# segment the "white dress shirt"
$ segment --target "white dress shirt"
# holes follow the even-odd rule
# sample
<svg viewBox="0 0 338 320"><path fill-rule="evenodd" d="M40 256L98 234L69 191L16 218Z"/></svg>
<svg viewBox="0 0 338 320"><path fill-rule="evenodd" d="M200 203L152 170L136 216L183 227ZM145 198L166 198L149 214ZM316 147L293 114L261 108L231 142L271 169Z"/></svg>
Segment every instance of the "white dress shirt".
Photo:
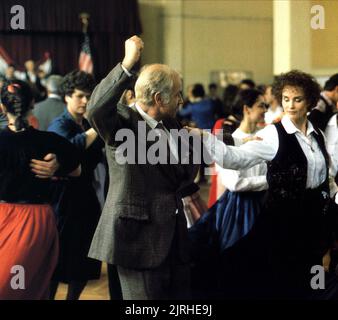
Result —
<svg viewBox="0 0 338 320"><path fill-rule="evenodd" d="M279 142L277 130L274 125L269 125L256 134L264 140L256 140L247 142L239 147L229 146L225 145L222 141L217 140L213 135L207 133L203 139L207 149L215 161L222 167L235 170L246 169L265 161L270 161L276 156L279 146ZM281 122L287 133L295 135L307 159L307 175L306 188L314 189L324 182L326 177L326 166L325 159L315 139L312 134L315 130L309 121L308 126L305 136L299 129L297 129L288 116L284 116Z"/></svg>
<svg viewBox="0 0 338 320"><path fill-rule="evenodd" d="M177 162L178 160L178 149L174 139L167 128L164 126L162 121L158 121L151 117L146 113L143 110L136 102L135 105L135 106L137 110L141 116L151 128L151 129L155 129L159 122L160 123L161 123L169 139L169 145L170 151L173 155Z"/></svg>
<svg viewBox="0 0 338 320"><path fill-rule="evenodd" d="M218 172L218 176L221 180L223 185L230 191L235 192L256 191L260 191L268 189L267 179L266 181L267 166L265 162L260 163L248 169L242 170L231 170L222 168L216 164L216 171ZM236 139L242 140L256 134L249 134L244 132L238 128L233 132L232 137Z"/></svg>
<svg viewBox="0 0 338 320"><path fill-rule="evenodd" d="M325 130L325 133L327 145L327 150L331 158L332 163L332 167L337 171L338 165L338 132L337 117L337 113L330 118L330 119Z"/></svg>
<svg viewBox="0 0 338 320"><path fill-rule="evenodd" d="M37 77L35 73L29 72L24 72L16 70L14 73L15 77L20 80L25 81L29 81L33 83L35 83L37 79ZM27 77L28 75L28 79Z"/></svg>
<svg viewBox="0 0 338 320"><path fill-rule="evenodd" d="M338 131L337 118L337 114L334 114L329 121L325 131L327 150L330 156L331 163L330 166L330 190L331 196L336 193L338 192L338 188L335 182L334 182L338 169ZM336 194L336 202L338 205L338 194Z"/></svg>

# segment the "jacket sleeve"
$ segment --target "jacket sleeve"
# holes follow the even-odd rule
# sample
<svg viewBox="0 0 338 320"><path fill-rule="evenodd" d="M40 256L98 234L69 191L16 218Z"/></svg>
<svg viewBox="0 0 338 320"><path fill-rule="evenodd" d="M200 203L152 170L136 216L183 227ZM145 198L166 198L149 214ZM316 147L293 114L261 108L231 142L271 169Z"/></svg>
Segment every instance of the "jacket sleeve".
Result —
<svg viewBox="0 0 338 320"><path fill-rule="evenodd" d="M85 150L86 146L86 136L85 132L74 135L73 132L72 127L72 123L68 123L70 122L63 119L59 119L58 121L53 121L51 125L49 126L48 131L53 132L65 138L71 142L73 144L80 150Z"/></svg>
<svg viewBox="0 0 338 320"><path fill-rule="evenodd" d="M111 141L119 127L119 116L117 110L117 104L132 77L129 77L122 68L121 63L119 63L95 88L88 103L88 119L91 125L106 143Z"/></svg>

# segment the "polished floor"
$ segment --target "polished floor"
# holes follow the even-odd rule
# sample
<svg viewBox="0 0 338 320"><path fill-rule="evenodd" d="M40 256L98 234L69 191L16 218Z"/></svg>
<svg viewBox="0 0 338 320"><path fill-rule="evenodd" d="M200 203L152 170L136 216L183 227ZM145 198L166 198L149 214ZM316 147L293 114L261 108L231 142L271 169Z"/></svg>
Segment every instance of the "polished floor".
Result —
<svg viewBox="0 0 338 320"><path fill-rule="evenodd" d="M108 284L108 280L107 269L106 264L102 264L102 271L101 276L99 280L91 281L89 281L86 287L82 293L80 299L81 300L109 300ZM60 284L56 295L56 300L63 300L66 298L67 290L67 285L63 284Z"/></svg>

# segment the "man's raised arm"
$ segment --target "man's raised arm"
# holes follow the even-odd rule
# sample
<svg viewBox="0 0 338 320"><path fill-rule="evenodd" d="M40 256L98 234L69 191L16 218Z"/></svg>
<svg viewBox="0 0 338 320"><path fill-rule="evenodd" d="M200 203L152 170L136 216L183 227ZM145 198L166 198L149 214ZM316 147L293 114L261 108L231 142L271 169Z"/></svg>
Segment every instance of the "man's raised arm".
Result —
<svg viewBox="0 0 338 320"><path fill-rule="evenodd" d="M131 75L130 71L135 64L139 61L143 47L143 41L138 36L134 36L125 41L125 56L122 62L117 65L95 88L88 103L88 119L91 125L106 142L116 127L118 119L117 116L117 110L116 106L128 83L130 81Z"/></svg>

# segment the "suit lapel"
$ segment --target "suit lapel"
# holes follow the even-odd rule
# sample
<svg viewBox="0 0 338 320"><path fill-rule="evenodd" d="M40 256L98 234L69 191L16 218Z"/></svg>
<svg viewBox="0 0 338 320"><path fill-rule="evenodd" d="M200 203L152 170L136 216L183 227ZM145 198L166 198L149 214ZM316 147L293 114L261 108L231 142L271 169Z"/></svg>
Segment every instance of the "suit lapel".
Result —
<svg viewBox="0 0 338 320"><path fill-rule="evenodd" d="M136 142L135 140L137 150L140 146L142 153L145 152L146 163L150 166L152 165L148 163L147 156L148 151L151 146L157 142L155 141L150 141L147 139L149 132L153 130L148 124L142 117L134 105L131 107L134 112L134 123L136 135ZM158 163L156 165L167 178L170 181L174 184L178 183L177 182L175 171L173 170L172 165ZM145 132L139 132L139 125L140 120L145 124ZM136 149L136 161L138 161L138 153ZM163 122L167 129L170 130L164 122ZM139 136L141 136L141 140L139 142ZM143 137L145 140L143 141Z"/></svg>

